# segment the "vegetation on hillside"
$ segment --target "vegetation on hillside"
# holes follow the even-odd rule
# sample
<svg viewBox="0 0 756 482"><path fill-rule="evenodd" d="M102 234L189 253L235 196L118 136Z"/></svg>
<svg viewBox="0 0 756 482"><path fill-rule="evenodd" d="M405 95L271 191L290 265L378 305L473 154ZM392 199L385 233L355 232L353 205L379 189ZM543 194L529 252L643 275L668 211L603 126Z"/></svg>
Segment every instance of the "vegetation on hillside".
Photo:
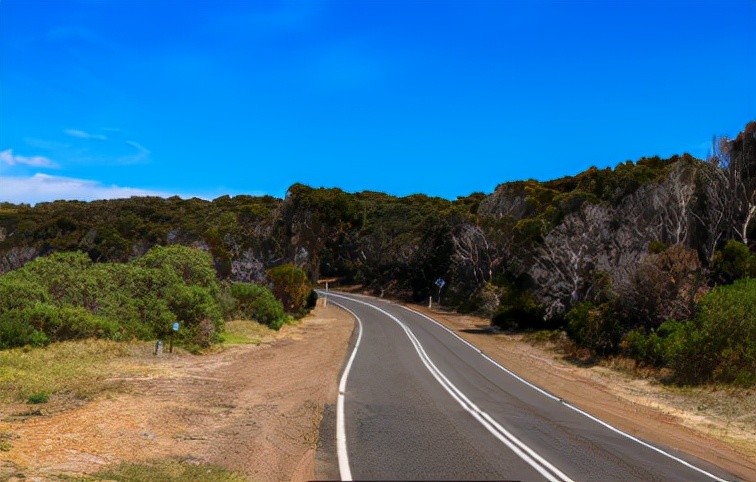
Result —
<svg viewBox="0 0 756 482"><path fill-rule="evenodd" d="M23 326L18 317L82 319L79 330L113 336L157 336L167 320L184 316L194 327L206 322L208 338L219 329L216 319L232 310L278 320L279 308L241 282L268 285L285 310L295 315L312 303L308 285L321 277L336 277L345 283L360 284L378 294L388 294L409 300L424 300L437 293L434 280L446 279L441 302L454 309L490 315L493 323L507 329L562 328L579 344L601 357L621 353L635 357L639 363L670 368L681 383L719 381L752 385L756 364L751 346L756 328L756 309L724 318L734 300L745 300L753 291L756 268L756 122L749 123L735 139L715 138L712 155L704 161L687 155L624 162L612 169L592 168L577 175L546 182L531 180L501 184L490 196L478 192L452 201L420 195L399 198L376 192L347 193L339 189L315 189L296 183L283 198L239 196L213 200L144 198L91 202L53 202L32 206L0 204L0 273L20 268L24 274L45 268L31 260L53 252L88 277L67 290L13 272L8 275L25 301L2 301L16 314L7 316L7 325L35 344L42 338ZM187 245L207 253L205 268L213 270L220 281L208 284L209 272L189 277L160 272L151 248ZM90 300L89 284L102 279L130 279L131 270L141 270L133 283L138 294L146 282L159 286L161 297L140 295L133 299ZM69 283L66 272L51 271L43 276ZM122 308L128 316L114 324L112 313ZM151 303L158 307L147 317L139 307ZM41 332L47 337L73 336L63 331ZM727 359L734 372L713 362ZM67 307L52 314L43 311L50 306ZM692 353L705 353L708 358L694 362ZM181 271L181 265L166 259L167 264Z"/></svg>
<svg viewBox="0 0 756 482"><path fill-rule="evenodd" d="M267 286L248 283L219 284L210 254L204 251L180 245L154 247L129 263L94 263L88 255L79 251L59 252L36 258L18 269L0 276L0 349L27 345L43 346L53 342L89 338L120 340L140 339L147 340L173 338L175 342L193 351L205 348L218 341L223 328L224 318L239 317L256 320L276 329L280 328L288 317L280 300L276 298ZM275 278L271 286L285 293L292 291L306 298L311 290L303 271L291 266L292 276L299 276L297 282ZM307 310L304 302L294 306L296 314L301 315ZM178 322L179 330L174 333L173 324Z"/></svg>

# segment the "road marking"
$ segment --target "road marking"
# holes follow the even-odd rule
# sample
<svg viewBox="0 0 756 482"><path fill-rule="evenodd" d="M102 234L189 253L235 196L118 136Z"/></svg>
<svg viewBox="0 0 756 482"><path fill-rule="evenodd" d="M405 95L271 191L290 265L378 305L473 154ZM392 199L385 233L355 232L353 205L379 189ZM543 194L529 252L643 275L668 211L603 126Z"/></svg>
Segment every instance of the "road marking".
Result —
<svg viewBox="0 0 756 482"><path fill-rule="evenodd" d="M521 382L535 390L552 399L560 402L569 409L581 414L608 429L633 441L669 458L710 478L719 482L729 482L717 476L657 447L641 440L636 437L621 430L577 407L564 400L553 395L521 377L480 351L479 349L450 329L436 320L420 312L402 305L397 305L409 311L427 319L448 332L468 346L476 351L480 352L482 356L500 369Z"/></svg>
<svg viewBox="0 0 756 482"><path fill-rule="evenodd" d="M340 477L342 481L351 481L352 477L348 458L346 438L344 410L346 386L349 373L362 337L362 324L360 318L352 311L339 303L333 303L338 307L350 313L357 320L358 328L358 336L350 357L345 367L338 387L337 408L336 418L337 430L336 436L337 440L337 454ZM333 297L333 292L329 294Z"/></svg>
<svg viewBox="0 0 756 482"><path fill-rule="evenodd" d="M573 482L570 478L509 432L489 415L478 407L468 398L435 366L414 334L407 326L392 314L380 308L369 303L344 296L330 293L330 295L368 306L384 314L394 321L404 330L423 363L437 381L459 404L462 408L473 416L479 423L523 460L530 465L548 480L554 482ZM333 302L343 308L349 310L341 304ZM360 319L352 312L355 318ZM346 378L342 377L343 384Z"/></svg>

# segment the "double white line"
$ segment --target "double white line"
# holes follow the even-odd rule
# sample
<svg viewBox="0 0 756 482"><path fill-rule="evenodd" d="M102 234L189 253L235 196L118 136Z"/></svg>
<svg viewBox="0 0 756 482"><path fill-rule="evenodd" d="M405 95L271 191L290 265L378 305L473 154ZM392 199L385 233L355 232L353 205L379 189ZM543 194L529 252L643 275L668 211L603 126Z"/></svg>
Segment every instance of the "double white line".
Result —
<svg viewBox="0 0 756 482"><path fill-rule="evenodd" d="M487 430L548 480L554 482L573 482L570 478L509 432L489 415L478 407L442 373L432 361L414 334L406 325L393 315L383 309L362 301L329 292L329 296L342 298L371 307L387 316L398 324L407 335L423 363L432 375L451 396ZM348 362L341 380L337 408L337 447L339 458L340 473L342 480L351 480L351 474L348 463L343 416L343 395L345 388L347 376L358 347L362 331L360 325L360 334L354 350ZM351 313L360 321L354 313L347 309ZM343 309L347 308L339 304Z"/></svg>

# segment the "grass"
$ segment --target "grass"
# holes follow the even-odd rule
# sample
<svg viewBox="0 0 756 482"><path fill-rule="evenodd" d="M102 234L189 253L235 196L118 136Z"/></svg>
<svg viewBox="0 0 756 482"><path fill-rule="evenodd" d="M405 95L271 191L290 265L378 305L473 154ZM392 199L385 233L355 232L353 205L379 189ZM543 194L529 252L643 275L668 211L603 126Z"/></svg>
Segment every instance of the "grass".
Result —
<svg viewBox="0 0 756 482"><path fill-rule="evenodd" d="M253 321L243 320L233 320L225 323L225 330L222 335L222 343L227 346L250 344L257 345L261 344L264 340L275 335L276 331L271 329L264 325Z"/></svg>
<svg viewBox="0 0 756 482"><path fill-rule="evenodd" d="M41 404L48 403L49 399L49 394L46 392L39 392L31 395L27 398L27 403L32 404Z"/></svg>
<svg viewBox="0 0 756 482"><path fill-rule="evenodd" d="M43 403L41 395L51 396L60 393L69 393L78 398L86 399L100 392L104 386L104 381L108 374L108 361L129 355L129 344L95 339L57 343L41 348L25 347L0 351L0 365L3 369L0 373L0 402L8 403L26 401L32 403ZM32 402L32 399L41 401Z"/></svg>
<svg viewBox="0 0 756 482"><path fill-rule="evenodd" d="M0 432L0 452L9 452L12 447L11 440L15 437L11 432L7 432L3 431L4 432Z"/></svg>
<svg viewBox="0 0 756 482"><path fill-rule="evenodd" d="M144 463L122 463L112 467L108 467L92 475L94 480L124 481L135 482L151 482L155 481L168 482L197 482L201 481L226 482L241 482L247 480L240 475L217 466L198 464L175 460L160 460Z"/></svg>

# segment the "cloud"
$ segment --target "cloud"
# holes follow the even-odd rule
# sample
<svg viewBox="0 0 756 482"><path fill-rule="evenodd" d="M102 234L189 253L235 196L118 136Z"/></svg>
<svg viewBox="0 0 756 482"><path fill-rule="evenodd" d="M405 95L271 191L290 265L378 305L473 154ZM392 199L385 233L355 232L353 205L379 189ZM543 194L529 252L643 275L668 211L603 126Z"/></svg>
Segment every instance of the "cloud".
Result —
<svg viewBox="0 0 756 482"><path fill-rule="evenodd" d="M119 159L119 163L124 164L135 164L147 161L151 152L151 151L140 144L134 141L127 140L125 143L138 151L135 154L124 156Z"/></svg>
<svg viewBox="0 0 756 482"><path fill-rule="evenodd" d="M84 139L99 140L104 141L108 139L106 136L99 134L92 134L85 131L80 130L76 129L67 129L63 131L66 135L77 138Z"/></svg>
<svg viewBox="0 0 756 482"><path fill-rule="evenodd" d="M13 154L12 149L7 149L0 152L0 163L10 166L19 165L25 165L35 167L57 168L58 166L54 162L47 158L42 156L36 156L28 157Z"/></svg>
<svg viewBox="0 0 756 482"><path fill-rule="evenodd" d="M134 196L148 196L169 197L173 195L165 192L113 185L107 186L96 181L48 175L38 173L30 177L22 177L0 176L0 184L2 188L0 192L0 201L34 204L41 202L60 200L74 200L89 201L93 200L127 198Z"/></svg>

